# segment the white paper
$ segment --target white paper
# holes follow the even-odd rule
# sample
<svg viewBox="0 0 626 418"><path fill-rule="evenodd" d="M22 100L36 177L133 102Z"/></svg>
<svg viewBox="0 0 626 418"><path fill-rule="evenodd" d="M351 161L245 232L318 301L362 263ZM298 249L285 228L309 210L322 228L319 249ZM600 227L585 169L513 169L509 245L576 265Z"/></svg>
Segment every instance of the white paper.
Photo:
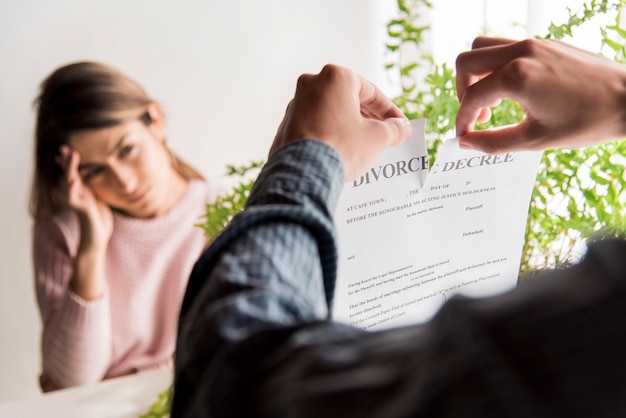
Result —
<svg viewBox="0 0 626 418"><path fill-rule="evenodd" d="M339 267L333 310L333 319L365 329L379 329L428 321L451 295L458 293L470 296L488 296L511 289L516 285L531 194L542 152L521 152L493 155L459 148L456 137L443 142L430 173L424 135L424 119L413 121L413 136L400 146L389 148L365 176L344 186L335 215L339 245Z"/></svg>

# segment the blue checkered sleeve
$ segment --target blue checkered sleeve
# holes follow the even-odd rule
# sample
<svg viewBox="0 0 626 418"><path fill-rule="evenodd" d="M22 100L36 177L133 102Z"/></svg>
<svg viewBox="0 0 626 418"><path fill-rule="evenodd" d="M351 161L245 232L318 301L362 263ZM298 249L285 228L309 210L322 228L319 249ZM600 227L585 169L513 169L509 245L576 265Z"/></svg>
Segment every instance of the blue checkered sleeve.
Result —
<svg viewBox="0 0 626 418"><path fill-rule="evenodd" d="M343 182L343 166L335 151L316 140L299 140L281 149L270 158L257 179L247 205L201 257L193 270L181 310L175 360L175 375L172 417L265 417L280 418L357 417L362 418L423 417L622 417L626 408L626 241L601 242L591 246L583 261L569 269L542 274L513 292L486 299L453 298L426 324L374 332L368 332L335 322L330 317L337 263L337 251L332 216Z"/></svg>

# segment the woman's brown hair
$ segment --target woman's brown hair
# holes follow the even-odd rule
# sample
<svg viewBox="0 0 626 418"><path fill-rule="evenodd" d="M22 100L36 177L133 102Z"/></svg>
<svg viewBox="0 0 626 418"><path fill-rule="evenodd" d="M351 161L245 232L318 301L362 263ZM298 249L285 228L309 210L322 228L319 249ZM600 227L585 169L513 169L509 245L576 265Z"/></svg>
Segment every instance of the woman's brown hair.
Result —
<svg viewBox="0 0 626 418"><path fill-rule="evenodd" d="M137 119L149 126L152 122L148 110L149 105L159 105L150 98L139 84L118 70L105 64L94 62L77 62L58 68L42 82L39 95L35 101L37 112L35 132L35 161L30 200L30 213L36 219L46 214L55 214L66 208L64 173L61 167L55 160L61 145L67 144L70 135L78 131L106 128ZM173 168L185 179L202 178L200 173L166 148L170 156Z"/></svg>

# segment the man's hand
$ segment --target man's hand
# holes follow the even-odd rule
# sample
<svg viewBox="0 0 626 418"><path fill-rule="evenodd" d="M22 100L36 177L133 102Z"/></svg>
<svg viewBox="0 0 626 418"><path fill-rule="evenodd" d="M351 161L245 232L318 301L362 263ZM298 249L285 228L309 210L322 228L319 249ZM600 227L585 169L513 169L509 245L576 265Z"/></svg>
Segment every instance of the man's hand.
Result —
<svg viewBox="0 0 626 418"><path fill-rule="evenodd" d="M575 148L591 145L626 135L626 71L623 66L603 57L554 40L533 40L516 41L493 38L478 38L473 43L472 50L459 55L457 59L457 92L461 105L457 116L456 127L461 146L496 153L528 149L539 150L556 147ZM472 131L475 121L486 121L490 118L489 106L494 106L504 97L518 101L527 114L526 120L517 125L498 130Z"/></svg>
<svg viewBox="0 0 626 418"><path fill-rule="evenodd" d="M296 140L306 138L319 140L334 148L341 156L345 168L346 182L355 179L373 165L378 157L387 147L400 144L410 135L411 125L399 109L372 83L348 69L333 65L326 65L318 75L303 74L298 81L295 96L288 106L285 116L279 128L270 152L270 156L279 148Z"/></svg>

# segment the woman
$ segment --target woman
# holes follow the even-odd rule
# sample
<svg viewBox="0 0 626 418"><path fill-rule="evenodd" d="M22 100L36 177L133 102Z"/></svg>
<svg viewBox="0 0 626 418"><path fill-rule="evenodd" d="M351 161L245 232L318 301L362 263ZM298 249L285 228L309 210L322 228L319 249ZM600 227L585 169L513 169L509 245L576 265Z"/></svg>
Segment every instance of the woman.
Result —
<svg viewBox="0 0 626 418"><path fill-rule="evenodd" d="M166 147L163 115L159 106L138 84L116 69L95 62L80 62L61 67L44 80L36 102L37 110L34 178L30 202L33 219L33 258L37 298L43 324L41 389L45 391L87 383L171 364L175 345L177 319L181 300L192 267L208 240L195 225L204 212L206 203L214 201L219 191Z"/></svg>

